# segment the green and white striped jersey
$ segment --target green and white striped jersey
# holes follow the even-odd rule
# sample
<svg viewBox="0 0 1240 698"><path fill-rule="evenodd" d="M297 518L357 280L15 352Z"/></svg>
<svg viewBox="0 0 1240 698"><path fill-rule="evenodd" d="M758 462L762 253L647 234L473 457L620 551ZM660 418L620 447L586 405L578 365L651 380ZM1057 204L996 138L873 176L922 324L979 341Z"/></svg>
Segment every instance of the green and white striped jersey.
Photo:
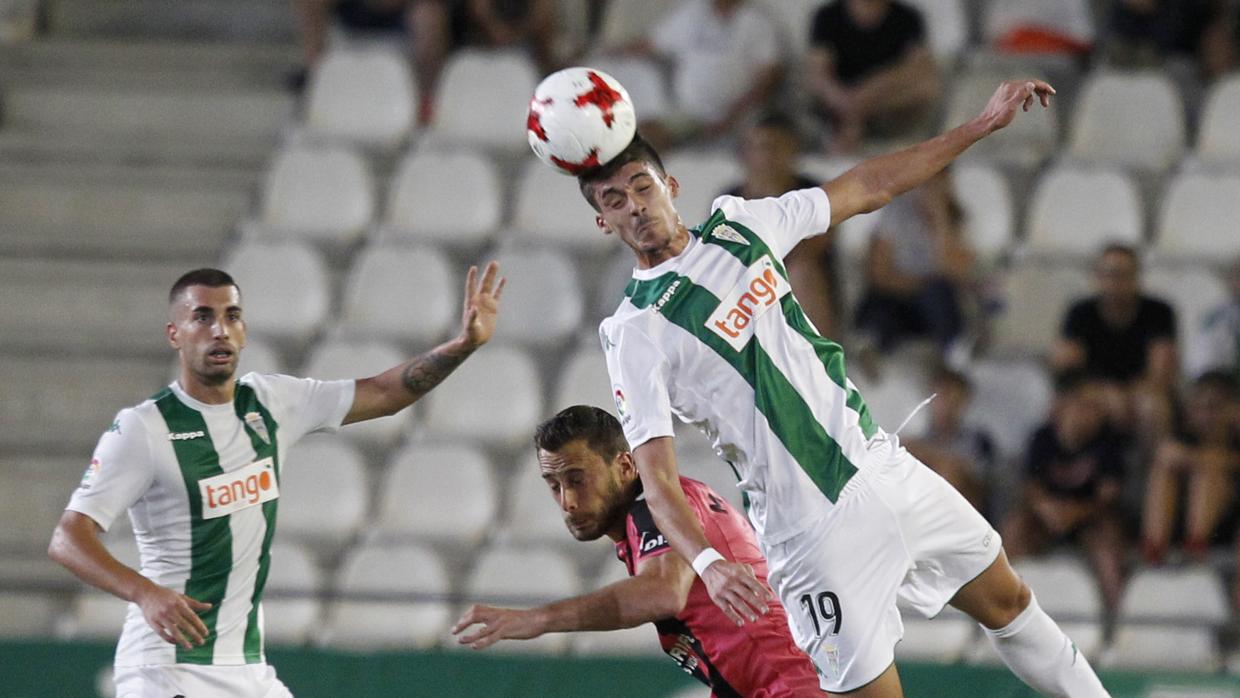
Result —
<svg viewBox="0 0 1240 698"><path fill-rule="evenodd" d="M817 188L794 191L776 199L746 200L726 195L715 200L710 219L695 229L684 252L650 269L635 269L618 310L599 327L618 411L632 448L653 438L673 435L671 415L700 428L712 442L718 454L736 469L755 527L765 544L778 543L801 531L831 508L848 479L862 466L868 441L878 432L860 395L846 376L841 346L818 335L793 295L782 260L799 241L828 229L831 207L824 190Z"/></svg>
<svg viewBox="0 0 1240 698"><path fill-rule="evenodd" d="M120 513L128 509L140 553L141 573L156 583L213 605L201 616L211 633L205 645L187 651L163 641L147 624L138 606L130 604L116 654L116 666L141 666L174 664L231 665L265 662L261 598L268 572L284 458L290 446L307 433L338 428L353 403L354 382L313 380L251 373L238 380L233 404L209 405L191 398L175 383L137 406L121 410L112 426L101 437L89 467L67 508L89 516L106 530Z"/></svg>

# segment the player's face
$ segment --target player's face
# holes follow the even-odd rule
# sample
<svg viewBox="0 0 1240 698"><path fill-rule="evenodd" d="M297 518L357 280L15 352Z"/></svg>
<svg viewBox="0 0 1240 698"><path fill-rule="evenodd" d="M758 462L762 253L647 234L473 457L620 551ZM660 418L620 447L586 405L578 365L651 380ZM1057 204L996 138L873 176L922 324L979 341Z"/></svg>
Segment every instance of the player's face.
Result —
<svg viewBox="0 0 1240 698"><path fill-rule="evenodd" d="M235 375L240 353L245 344L246 334L238 289L233 286L212 287L190 286L184 290L170 307L170 320L167 326L169 344L178 351L183 373L187 370L200 381L208 385L222 385Z"/></svg>
<svg viewBox="0 0 1240 698"><path fill-rule="evenodd" d="M680 187L674 177L665 177L649 164L644 162L629 162L609 178L594 184L594 199L600 209L595 222L605 233L614 234L637 253L647 255L656 255L669 248L678 233L680 220L673 201Z"/></svg>
<svg viewBox="0 0 1240 698"><path fill-rule="evenodd" d="M636 476L630 453L620 453L610 464L588 447L584 439L568 443L556 452L539 450L538 457L541 474L557 504L569 532L579 541L595 540L604 535L622 536L624 519L630 502L626 501L626 486Z"/></svg>

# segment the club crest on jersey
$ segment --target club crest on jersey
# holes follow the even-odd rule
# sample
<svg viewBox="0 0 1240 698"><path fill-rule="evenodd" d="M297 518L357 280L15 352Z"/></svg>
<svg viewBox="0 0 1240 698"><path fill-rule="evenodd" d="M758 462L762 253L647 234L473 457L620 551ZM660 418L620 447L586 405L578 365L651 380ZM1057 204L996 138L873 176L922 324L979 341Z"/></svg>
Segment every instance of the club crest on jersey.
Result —
<svg viewBox="0 0 1240 698"><path fill-rule="evenodd" d="M264 443L269 444L270 440L269 434L265 422L259 412L249 412L243 416L244 421L260 438Z"/></svg>
<svg viewBox="0 0 1240 698"><path fill-rule="evenodd" d="M627 401L623 392L619 385L614 385L614 399L616 406L618 415L622 421L627 421L627 414L628 408Z"/></svg>
<svg viewBox="0 0 1240 698"><path fill-rule="evenodd" d="M789 283L778 272L769 256L765 256L750 266L737 284L724 298L705 323L706 328L725 340L733 349L740 351L753 335L756 319L772 308L779 306L780 298L792 291Z"/></svg>
<svg viewBox="0 0 1240 698"><path fill-rule="evenodd" d="M200 493L202 516L203 520L221 517L280 497L274 470L273 459L269 457L256 461L236 470L207 478L198 481Z"/></svg>
<svg viewBox="0 0 1240 698"><path fill-rule="evenodd" d="M725 224L720 224L711 230L710 235L713 239L723 240L747 246L751 243L732 227Z"/></svg>
<svg viewBox="0 0 1240 698"><path fill-rule="evenodd" d="M97 458L92 458L87 468L84 473L79 485L80 489L90 489L92 480L98 475L101 468L101 461Z"/></svg>

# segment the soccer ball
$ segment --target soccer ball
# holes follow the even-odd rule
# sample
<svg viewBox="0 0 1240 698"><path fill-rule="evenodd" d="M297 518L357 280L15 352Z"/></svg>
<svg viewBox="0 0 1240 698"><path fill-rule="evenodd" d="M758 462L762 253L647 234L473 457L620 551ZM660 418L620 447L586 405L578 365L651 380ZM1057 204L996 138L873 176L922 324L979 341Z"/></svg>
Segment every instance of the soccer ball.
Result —
<svg viewBox="0 0 1240 698"><path fill-rule="evenodd" d="M601 71L586 67L571 67L549 75L539 84L530 103L527 119L527 135L532 150L542 161L562 173L575 176L592 168L605 164L630 144L636 132L636 116L629 94L618 81Z"/></svg>

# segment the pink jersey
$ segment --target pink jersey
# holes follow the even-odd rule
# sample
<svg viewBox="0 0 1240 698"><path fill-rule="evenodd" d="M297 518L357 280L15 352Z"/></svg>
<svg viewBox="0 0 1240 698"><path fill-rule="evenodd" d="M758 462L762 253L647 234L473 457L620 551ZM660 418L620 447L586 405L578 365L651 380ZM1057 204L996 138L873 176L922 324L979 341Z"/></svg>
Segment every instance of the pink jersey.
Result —
<svg viewBox="0 0 1240 698"><path fill-rule="evenodd" d="M756 622L737 627L712 601L703 582L695 578L685 607L677 616L655 622L662 647L681 668L713 688L711 693L719 698L823 695L811 660L794 645L784 610L777 601L770 602L770 611ZM766 586L767 564L759 549L753 529L745 518L704 483L681 477L681 486L711 545L729 560L750 564L759 580ZM657 528L643 495L638 497L627 515L625 539L616 543L618 559L625 562L630 576L635 575L642 560L672 552L669 544Z"/></svg>

